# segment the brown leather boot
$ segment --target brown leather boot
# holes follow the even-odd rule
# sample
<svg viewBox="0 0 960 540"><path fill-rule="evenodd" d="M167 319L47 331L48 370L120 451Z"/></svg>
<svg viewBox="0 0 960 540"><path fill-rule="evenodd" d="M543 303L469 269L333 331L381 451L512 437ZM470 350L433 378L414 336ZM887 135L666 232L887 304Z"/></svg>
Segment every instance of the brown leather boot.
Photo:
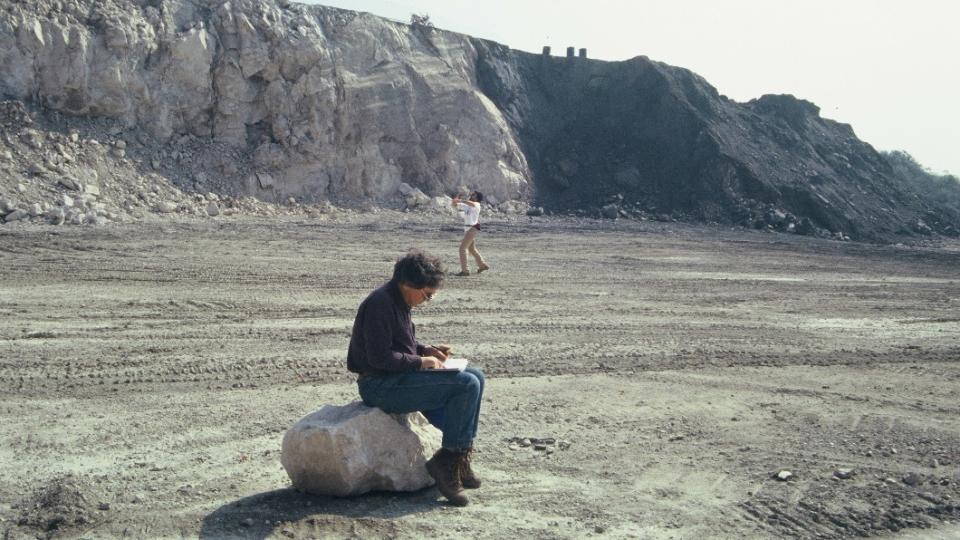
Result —
<svg viewBox="0 0 960 540"><path fill-rule="evenodd" d="M471 456L473 452L472 447L464 452L460 462L460 473L462 485L466 489L478 489L481 485L481 481L474 473L471 467Z"/></svg>
<svg viewBox="0 0 960 540"><path fill-rule="evenodd" d="M469 502L463 492L463 487L460 476L460 463L464 453L442 448L426 463L426 468L430 476L434 479L439 490L448 500L452 504L456 506L466 506Z"/></svg>

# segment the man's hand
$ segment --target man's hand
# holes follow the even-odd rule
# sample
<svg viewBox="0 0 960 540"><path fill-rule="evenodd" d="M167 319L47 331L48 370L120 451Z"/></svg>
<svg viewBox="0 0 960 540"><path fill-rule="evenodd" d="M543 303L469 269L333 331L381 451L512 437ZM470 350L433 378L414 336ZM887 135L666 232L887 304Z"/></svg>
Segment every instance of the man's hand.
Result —
<svg viewBox="0 0 960 540"><path fill-rule="evenodd" d="M429 356L438 357L441 361L445 361L452 353L452 349L449 345L441 344L442 345L430 346L425 347L424 351L424 355Z"/></svg>
<svg viewBox="0 0 960 540"><path fill-rule="evenodd" d="M433 356L421 356L421 369L439 369L444 367L443 361Z"/></svg>

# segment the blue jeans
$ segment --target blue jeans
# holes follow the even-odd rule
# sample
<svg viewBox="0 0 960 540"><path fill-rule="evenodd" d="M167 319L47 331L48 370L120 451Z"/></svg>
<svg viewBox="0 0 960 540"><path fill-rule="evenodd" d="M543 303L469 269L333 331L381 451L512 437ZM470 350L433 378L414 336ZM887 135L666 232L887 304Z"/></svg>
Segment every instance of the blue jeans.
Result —
<svg viewBox="0 0 960 540"><path fill-rule="evenodd" d="M368 406L377 407L388 413L405 413L443 409L443 448L461 450L471 448L476 435L485 380L481 370L468 368L461 372L437 372L425 370L365 377L358 381L358 389L363 402Z"/></svg>

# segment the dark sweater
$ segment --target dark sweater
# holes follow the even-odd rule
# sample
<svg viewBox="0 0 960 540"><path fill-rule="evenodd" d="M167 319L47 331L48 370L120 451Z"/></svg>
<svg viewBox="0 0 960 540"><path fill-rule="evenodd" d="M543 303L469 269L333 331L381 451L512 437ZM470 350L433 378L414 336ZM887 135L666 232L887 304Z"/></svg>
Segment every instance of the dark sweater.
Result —
<svg viewBox="0 0 960 540"><path fill-rule="evenodd" d="M397 284L391 281L376 289L360 304L353 328L347 356L347 367L352 372L366 374L413 371L421 368L421 355L425 347L415 340L415 327L411 318L411 310L404 300Z"/></svg>

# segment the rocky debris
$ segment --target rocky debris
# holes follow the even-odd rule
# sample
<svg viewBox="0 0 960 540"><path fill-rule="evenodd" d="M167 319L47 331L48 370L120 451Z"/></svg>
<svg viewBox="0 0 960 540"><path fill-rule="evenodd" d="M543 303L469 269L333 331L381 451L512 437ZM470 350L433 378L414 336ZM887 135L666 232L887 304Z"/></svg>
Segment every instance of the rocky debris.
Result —
<svg viewBox="0 0 960 540"><path fill-rule="evenodd" d="M398 188L398 190L402 196L407 207L412 208L424 207L433 203L433 199L425 194L423 191L418 188L413 187L406 183L401 183Z"/></svg>
<svg viewBox="0 0 960 540"><path fill-rule="evenodd" d="M794 480L796 477L791 471L787 470L780 470L772 475L772 478L776 480L785 482L787 481Z"/></svg>
<svg viewBox="0 0 960 540"><path fill-rule="evenodd" d="M31 215L26 211L18 208L14 208L4 216L4 221L8 223L29 219Z"/></svg>
<svg viewBox="0 0 960 540"><path fill-rule="evenodd" d="M75 178L69 177L63 177L58 180L58 183L64 187L69 190L76 191L81 191L81 185Z"/></svg>
<svg viewBox="0 0 960 540"><path fill-rule="evenodd" d="M537 452L542 452L546 455L553 454L557 449L566 450L570 447L570 442L550 437L541 438L539 437L521 437L517 436L506 439L509 449L514 450L518 450L524 448L533 450Z"/></svg>
<svg viewBox="0 0 960 540"><path fill-rule="evenodd" d="M368 407L357 401L345 406L326 405L298 421L283 437L281 461L295 488L316 494L341 496L356 495L372 491L415 491L433 484L423 464L440 448L441 434L419 413L400 415L389 415L378 409Z"/></svg>
<svg viewBox="0 0 960 540"><path fill-rule="evenodd" d="M837 479L844 480L852 478L854 474L854 470L847 468L838 468L833 473L833 477Z"/></svg>
<svg viewBox="0 0 960 540"><path fill-rule="evenodd" d="M527 210L526 215L533 217L539 217L544 215L545 211L543 207L536 206L538 207L532 207Z"/></svg>
<svg viewBox="0 0 960 540"><path fill-rule="evenodd" d="M154 207L154 211L158 213L171 213L176 212L178 208L177 204L169 201L159 201Z"/></svg>
<svg viewBox="0 0 960 540"><path fill-rule="evenodd" d="M614 204L609 204L601 207L601 214L604 218L611 219L617 219L620 215L620 209L618 205Z"/></svg>
<svg viewBox="0 0 960 540"><path fill-rule="evenodd" d="M81 476L65 475L49 479L19 505L21 511L17 521L18 526L36 529L46 535L68 535L79 530L92 528L104 518L101 507L104 502L102 497L96 490L93 483Z"/></svg>

